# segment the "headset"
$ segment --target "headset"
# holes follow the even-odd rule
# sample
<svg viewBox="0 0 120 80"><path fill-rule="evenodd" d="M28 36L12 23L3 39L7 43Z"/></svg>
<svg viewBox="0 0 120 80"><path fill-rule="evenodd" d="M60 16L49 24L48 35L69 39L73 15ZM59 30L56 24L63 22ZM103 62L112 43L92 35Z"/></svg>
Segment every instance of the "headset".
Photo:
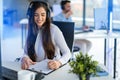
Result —
<svg viewBox="0 0 120 80"><path fill-rule="evenodd" d="M33 1L31 2L30 2L27 12L27 14L30 18L33 14L32 15L33 12L31 11L35 11L32 9L34 9L34 5L39 4L39 5L42 4L46 6L47 10L46 15L47 13L47 17L50 17L51 16L50 12L51 13L49 6L50 5L46 2L40 1Z"/></svg>
<svg viewBox="0 0 120 80"><path fill-rule="evenodd" d="M65 8L65 4L69 2L70 4L70 1L68 0L62 0L61 3L61 9L64 10Z"/></svg>

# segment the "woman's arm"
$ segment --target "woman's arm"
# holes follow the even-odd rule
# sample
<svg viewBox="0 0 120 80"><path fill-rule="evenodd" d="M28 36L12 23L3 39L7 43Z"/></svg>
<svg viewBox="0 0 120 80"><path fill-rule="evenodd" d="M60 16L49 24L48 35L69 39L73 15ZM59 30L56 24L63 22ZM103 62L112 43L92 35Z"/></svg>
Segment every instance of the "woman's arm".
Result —
<svg viewBox="0 0 120 80"><path fill-rule="evenodd" d="M21 68L24 69L28 69L30 65L32 65L36 63L32 61L27 54L27 45L25 43L24 52L24 53L21 59Z"/></svg>

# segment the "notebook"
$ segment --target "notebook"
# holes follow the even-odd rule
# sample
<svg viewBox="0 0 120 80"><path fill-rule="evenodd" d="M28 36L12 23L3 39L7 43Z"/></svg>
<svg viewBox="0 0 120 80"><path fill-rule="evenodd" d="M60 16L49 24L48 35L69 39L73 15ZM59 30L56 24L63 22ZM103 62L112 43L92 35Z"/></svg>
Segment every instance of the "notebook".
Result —
<svg viewBox="0 0 120 80"><path fill-rule="evenodd" d="M49 69L47 64L49 60L47 59L43 60L41 62L37 62L35 65L31 65L28 70L30 70L36 72L42 73L46 75L52 72L53 71L55 71L50 69Z"/></svg>

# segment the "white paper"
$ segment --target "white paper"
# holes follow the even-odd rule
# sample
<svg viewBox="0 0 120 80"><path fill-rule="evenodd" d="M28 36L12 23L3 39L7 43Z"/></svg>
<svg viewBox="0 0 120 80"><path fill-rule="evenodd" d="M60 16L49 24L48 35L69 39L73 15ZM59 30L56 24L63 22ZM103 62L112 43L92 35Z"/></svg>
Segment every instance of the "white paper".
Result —
<svg viewBox="0 0 120 80"><path fill-rule="evenodd" d="M29 69L30 69L34 71L41 72L45 74L47 74L53 71L54 70L49 69L48 66L48 59L46 59L40 62L38 62L34 65L31 65Z"/></svg>

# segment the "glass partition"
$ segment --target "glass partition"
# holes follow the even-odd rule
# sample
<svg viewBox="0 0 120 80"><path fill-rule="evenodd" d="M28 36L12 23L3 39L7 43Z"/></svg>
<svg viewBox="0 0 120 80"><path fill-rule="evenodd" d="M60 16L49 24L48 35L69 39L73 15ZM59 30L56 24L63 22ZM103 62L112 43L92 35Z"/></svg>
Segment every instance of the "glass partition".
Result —
<svg viewBox="0 0 120 80"><path fill-rule="evenodd" d="M2 9L3 5L3 0L0 0L0 19L1 17L0 22L0 80L2 80L2 68L1 67L2 63L1 59L2 61L1 56L1 37L3 24L3 16L2 12L3 8Z"/></svg>
<svg viewBox="0 0 120 80"><path fill-rule="evenodd" d="M29 3L28 0L24 1L26 0L4 0L3 3L3 27L2 32L5 34L2 34L2 41L3 45L2 46L2 60L5 61L13 61L17 58L22 56L23 52L22 43L22 33L24 37L24 42L25 40L25 34L27 31L26 32L27 28L27 27L28 26L24 25L25 21L23 21L23 24L19 23L27 17L26 14Z"/></svg>
<svg viewBox="0 0 120 80"><path fill-rule="evenodd" d="M82 27L82 23L83 19L82 20L83 12L83 0L71 0L72 9L73 13L72 18L74 22L75 20L75 28L79 28Z"/></svg>
<svg viewBox="0 0 120 80"><path fill-rule="evenodd" d="M120 31L120 0L113 0L113 30L115 30Z"/></svg>

